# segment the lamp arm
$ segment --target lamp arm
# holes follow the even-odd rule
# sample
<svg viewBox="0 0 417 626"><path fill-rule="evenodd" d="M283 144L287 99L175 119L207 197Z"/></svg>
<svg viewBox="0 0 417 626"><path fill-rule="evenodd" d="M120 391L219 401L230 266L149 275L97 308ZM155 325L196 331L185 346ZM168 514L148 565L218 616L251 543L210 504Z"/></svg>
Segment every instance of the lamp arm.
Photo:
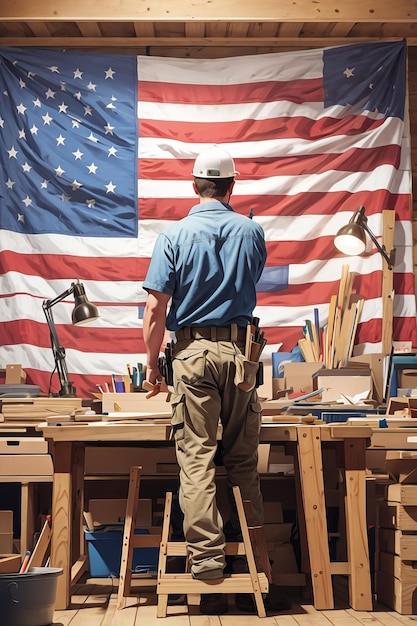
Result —
<svg viewBox="0 0 417 626"><path fill-rule="evenodd" d="M364 219L361 225L368 234L374 244L380 253L386 261L388 265L388 269L392 271L395 261L395 247L391 250L389 255L387 254L386 249L384 245L381 246Z"/></svg>
<svg viewBox="0 0 417 626"><path fill-rule="evenodd" d="M68 395L74 395L72 384L68 378L68 371L66 363L66 357L65 348L60 345L53 317L52 307L56 304L72 293L74 288L73 285L68 290L53 300L45 300L42 305L50 333L50 338L56 367L60 382L61 387L59 395L63 396Z"/></svg>

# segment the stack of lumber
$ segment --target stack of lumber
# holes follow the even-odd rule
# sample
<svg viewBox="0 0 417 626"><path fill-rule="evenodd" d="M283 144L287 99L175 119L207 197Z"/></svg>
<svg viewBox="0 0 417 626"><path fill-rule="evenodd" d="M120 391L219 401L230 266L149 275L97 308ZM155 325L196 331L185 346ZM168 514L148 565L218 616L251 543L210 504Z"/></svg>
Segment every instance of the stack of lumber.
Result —
<svg viewBox="0 0 417 626"><path fill-rule="evenodd" d="M349 270L349 265L343 265L342 274L337 294L331 295L327 325L321 329L318 314L318 309L314 309L314 322L307 320L304 329L304 338L299 340L298 345L306 362L322 361L327 369L345 367L352 356L356 333L364 302L362 297L352 293L353 274Z"/></svg>
<svg viewBox="0 0 417 626"><path fill-rule="evenodd" d="M398 482L386 486L386 493L384 502L380 504L378 511L379 534L377 544L379 548L377 556L376 589L378 600L401 614L415 614L417 610L417 571L416 567L417 557L417 452L398 452L387 453L390 457L385 463L392 478L394 473Z"/></svg>
<svg viewBox="0 0 417 626"><path fill-rule="evenodd" d="M18 421L22 422L31 421L39 422L44 421L53 416L68 416L75 415L75 412L81 410L82 406L82 398L41 398L4 398L1 402L1 412L5 421Z"/></svg>

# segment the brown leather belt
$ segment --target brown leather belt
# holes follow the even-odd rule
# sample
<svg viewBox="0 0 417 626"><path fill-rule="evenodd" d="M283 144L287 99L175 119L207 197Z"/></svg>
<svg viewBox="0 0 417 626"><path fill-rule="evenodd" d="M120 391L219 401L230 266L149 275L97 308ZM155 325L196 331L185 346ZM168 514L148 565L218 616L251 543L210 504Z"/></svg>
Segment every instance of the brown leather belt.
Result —
<svg viewBox="0 0 417 626"><path fill-rule="evenodd" d="M177 340L206 339L213 341L235 341L244 342L246 337L246 329L233 324L228 327L185 327L178 330L175 333Z"/></svg>

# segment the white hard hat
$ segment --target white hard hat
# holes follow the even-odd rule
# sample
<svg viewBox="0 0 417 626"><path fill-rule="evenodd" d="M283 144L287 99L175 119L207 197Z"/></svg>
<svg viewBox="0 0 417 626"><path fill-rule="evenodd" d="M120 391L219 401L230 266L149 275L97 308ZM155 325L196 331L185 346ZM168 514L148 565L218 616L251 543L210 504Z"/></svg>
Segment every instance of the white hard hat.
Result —
<svg viewBox="0 0 417 626"><path fill-rule="evenodd" d="M228 152L216 145L215 145L201 152L197 158L196 158L192 172L193 176L201 178L224 178L233 177L237 174L240 174L235 169L234 161Z"/></svg>

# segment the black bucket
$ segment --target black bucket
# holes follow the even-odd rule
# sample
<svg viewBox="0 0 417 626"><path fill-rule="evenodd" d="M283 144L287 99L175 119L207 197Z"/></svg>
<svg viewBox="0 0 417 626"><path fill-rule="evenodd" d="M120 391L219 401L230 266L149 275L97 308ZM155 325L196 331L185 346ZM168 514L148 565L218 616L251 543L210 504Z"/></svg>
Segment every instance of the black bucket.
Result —
<svg viewBox="0 0 417 626"><path fill-rule="evenodd" d="M63 568L39 567L30 569L27 573L0 574L0 621L3 626L48 626L52 623L55 603L57 583L57 577L63 573Z"/></svg>

